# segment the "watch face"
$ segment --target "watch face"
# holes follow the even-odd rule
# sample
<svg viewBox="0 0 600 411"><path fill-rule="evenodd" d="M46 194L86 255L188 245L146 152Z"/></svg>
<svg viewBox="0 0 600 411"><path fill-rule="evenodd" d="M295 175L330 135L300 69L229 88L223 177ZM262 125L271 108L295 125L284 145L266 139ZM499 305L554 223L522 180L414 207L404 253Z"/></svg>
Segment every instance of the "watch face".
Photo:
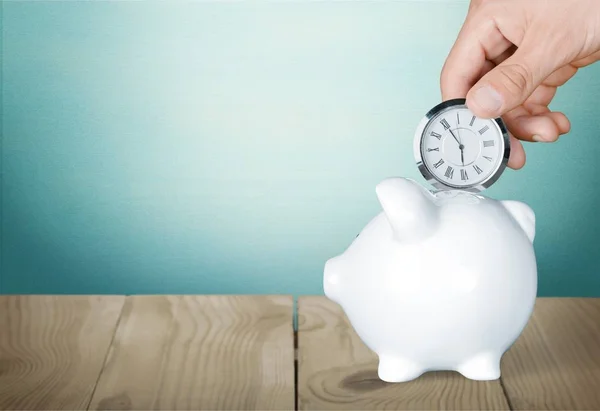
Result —
<svg viewBox="0 0 600 411"><path fill-rule="evenodd" d="M440 189L454 188L472 191L480 191L492 185L499 177L504 170L510 154L509 137L502 119L484 119L476 117L466 106L464 98L444 102L432 109L421 122L415 136L415 157L421 173L431 184Z"/></svg>

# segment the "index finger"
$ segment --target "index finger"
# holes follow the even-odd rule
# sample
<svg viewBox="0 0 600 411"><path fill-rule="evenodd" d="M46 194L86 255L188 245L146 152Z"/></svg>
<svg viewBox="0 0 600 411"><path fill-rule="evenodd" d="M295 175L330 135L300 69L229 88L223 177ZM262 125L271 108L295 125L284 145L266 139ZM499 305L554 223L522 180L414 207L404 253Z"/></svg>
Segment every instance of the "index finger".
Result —
<svg viewBox="0 0 600 411"><path fill-rule="evenodd" d="M501 55L513 45L503 36L493 20L479 15L475 17L474 12L467 19L457 38L448 56L442 69L440 80L442 99L447 100L457 98L465 98L471 88L493 65L492 61Z"/></svg>

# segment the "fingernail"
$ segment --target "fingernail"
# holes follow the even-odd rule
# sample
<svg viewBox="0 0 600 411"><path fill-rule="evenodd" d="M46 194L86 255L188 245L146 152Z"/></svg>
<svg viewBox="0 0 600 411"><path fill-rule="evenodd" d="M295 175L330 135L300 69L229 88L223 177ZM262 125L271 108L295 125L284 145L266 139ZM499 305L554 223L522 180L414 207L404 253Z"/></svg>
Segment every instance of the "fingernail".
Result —
<svg viewBox="0 0 600 411"><path fill-rule="evenodd" d="M538 142L548 142L548 141L544 139L539 135L538 136L537 134L532 136L532 140Z"/></svg>
<svg viewBox="0 0 600 411"><path fill-rule="evenodd" d="M502 96L495 90L490 86L484 86L475 91L473 97L474 101L478 106L487 111L492 112L496 112L502 108L503 102Z"/></svg>

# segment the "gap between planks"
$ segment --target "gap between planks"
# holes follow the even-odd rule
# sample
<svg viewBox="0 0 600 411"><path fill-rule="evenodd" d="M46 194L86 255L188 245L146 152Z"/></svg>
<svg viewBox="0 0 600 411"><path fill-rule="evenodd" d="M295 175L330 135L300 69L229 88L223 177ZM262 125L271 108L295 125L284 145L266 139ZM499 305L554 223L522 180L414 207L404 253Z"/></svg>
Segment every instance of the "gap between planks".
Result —
<svg viewBox="0 0 600 411"><path fill-rule="evenodd" d="M304 410L326 410L409 409L413 410L452 409L579 410L600 409L600 298L538 298L533 314L523 332L512 347L504 354L501 365L502 377L495 381L471 381L454 372L429 372L410 382L397 384L384 383L377 376L378 358L359 339L340 306L320 296L308 296L299 298L298 342L299 386L298 408Z"/></svg>
<svg viewBox="0 0 600 411"><path fill-rule="evenodd" d="M107 362L111 347L113 346L116 334L120 324L123 313L124 308L128 297L126 297L120 311L113 331L111 340L106 349L103 362L102 361L102 366L99 372L91 394L88 402L85 409L89 410L92 400L94 397L98 384L103 373Z"/></svg>
<svg viewBox="0 0 600 411"><path fill-rule="evenodd" d="M238 296L216 295L194 296L135 296L0 296L0 363L0 410L118 409L219 410L295 410L293 303L291 296Z"/></svg>
<svg viewBox="0 0 600 411"><path fill-rule="evenodd" d="M126 301L119 326L89 408L107 410L127 408L140 409L201 409L220 410L273 409L294 409L295 398L292 299L288 296L239 296L206 295L202 296L133 296Z"/></svg>
<svg viewBox="0 0 600 411"><path fill-rule="evenodd" d="M0 300L0 410L37 410L86 409L105 358L116 323L124 304L124 296L105 296L3 295Z"/></svg>
<svg viewBox="0 0 600 411"><path fill-rule="evenodd" d="M110 345L107 347L103 363L88 403L85 409L89 411L99 382L105 369L108 359L111 347L113 346L121 321L125 309L129 299L137 297L135 296L126 296L117 320L116 325L112 334ZM294 382L294 410L298 410L298 330L294 326L293 333L293 350L294 356L293 360ZM294 309L292 312L293 317L292 320L293 324L297 324L298 318L297 301L294 297L293 302Z"/></svg>
<svg viewBox="0 0 600 411"><path fill-rule="evenodd" d="M293 310L293 299L286 296L0 296L0 399L0 409L96 409L321 409L476 409L555 410L600 409L600 306L600 298L539 298L532 317L523 333L503 358L501 380L494 382L472 382L451 373L429 373L410 383L385 384L376 375L377 358L357 338L340 308L323 297L299 297L297 310ZM229 347L216 363L226 365L221 373L204 375L193 374L196 356L178 352L173 347L204 347ZM196 392L226 386L243 394L244 400L236 402L224 394L199 398ZM221 338L236 324L241 325L243 337L232 345ZM257 366L272 370L269 381L247 378ZM240 304L240 298L263 301L262 308ZM263 363L250 365L240 352L254 352L247 358L263 358ZM253 329L257 327L269 335L259 340ZM195 389L190 393L175 390L186 385ZM192 329L206 330L209 325L212 331L200 335ZM298 332L294 332L293 314L297 315ZM261 392L248 391L248 381ZM200 360L215 363L212 354Z"/></svg>
<svg viewBox="0 0 600 411"><path fill-rule="evenodd" d="M410 382L398 383L387 383L379 379L377 371L378 357L359 338L339 305L321 296L308 296L299 298L299 322L299 359L299 390L298 409L303 410L432 410L440 409L481 410L509 410L505 395L498 381L477 382L468 380L452 372L429 372Z"/></svg>

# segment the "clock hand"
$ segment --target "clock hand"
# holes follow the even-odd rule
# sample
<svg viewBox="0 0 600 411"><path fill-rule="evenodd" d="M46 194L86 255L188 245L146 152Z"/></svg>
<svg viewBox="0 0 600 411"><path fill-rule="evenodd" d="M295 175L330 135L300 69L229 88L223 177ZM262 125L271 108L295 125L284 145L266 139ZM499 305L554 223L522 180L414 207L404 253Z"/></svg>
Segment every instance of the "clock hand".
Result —
<svg viewBox="0 0 600 411"><path fill-rule="evenodd" d="M459 141L459 147L461 151L461 159L463 167L464 167L464 145L462 144L462 140L460 134L460 130L458 127L457 129Z"/></svg>
<svg viewBox="0 0 600 411"><path fill-rule="evenodd" d="M461 143L460 142L454 134L450 128L449 130L451 134L460 146Z"/></svg>
<svg viewBox="0 0 600 411"><path fill-rule="evenodd" d="M464 145L458 140L450 128L449 130L451 134L457 142L459 144L459 148L461 151L461 160L464 167Z"/></svg>

